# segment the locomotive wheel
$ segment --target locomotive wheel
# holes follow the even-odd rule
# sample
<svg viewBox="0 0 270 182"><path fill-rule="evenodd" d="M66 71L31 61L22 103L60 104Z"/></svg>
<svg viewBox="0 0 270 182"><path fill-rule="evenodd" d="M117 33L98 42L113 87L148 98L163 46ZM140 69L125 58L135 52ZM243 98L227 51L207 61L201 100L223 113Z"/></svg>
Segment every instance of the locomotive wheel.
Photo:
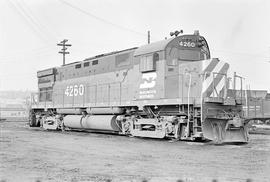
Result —
<svg viewBox="0 0 270 182"><path fill-rule="evenodd" d="M32 111L30 111L29 116L29 126L31 127L35 127L36 125L36 117L34 112Z"/></svg>

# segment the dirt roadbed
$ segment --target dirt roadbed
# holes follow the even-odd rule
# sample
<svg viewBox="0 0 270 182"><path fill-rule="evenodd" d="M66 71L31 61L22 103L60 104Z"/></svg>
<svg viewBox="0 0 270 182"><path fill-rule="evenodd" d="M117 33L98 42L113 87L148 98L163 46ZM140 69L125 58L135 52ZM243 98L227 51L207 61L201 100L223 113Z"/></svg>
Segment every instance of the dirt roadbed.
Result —
<svg viewBox="0 0 270 182"><path fill-rule="evenodd" d="M181 178L184 181L211 181L216 178L219 181L245 181L250 178L253 181L270 181L270 135L250 135L251 140L248 144L242 145L215 145L208 143L184 142L185 141L171 142L164 140L134 138L123 136L102 134L86 132L68 132L45 131L39 128L29 128L26 123L20 122L0 122L0 181L63 181L141 181L145 179L149 181L176 181Z"/></svg>

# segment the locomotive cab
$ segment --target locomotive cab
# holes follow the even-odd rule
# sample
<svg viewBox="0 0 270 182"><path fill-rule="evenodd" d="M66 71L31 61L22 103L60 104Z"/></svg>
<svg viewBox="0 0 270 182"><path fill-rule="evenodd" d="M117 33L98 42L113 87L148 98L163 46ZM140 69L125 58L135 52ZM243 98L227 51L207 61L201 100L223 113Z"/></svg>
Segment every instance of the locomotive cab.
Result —
<svg viewBox="0 0 270 182"><path fill-rule="evenodd" d="M197 33L198 34L190 35L185 35L174 38L174 40L170 42L167 46L165 50L166 55L167 65L174 66L178 65L180 61L196 61L210 59L210 51L208 47L208 45L205 39Z"/></svg>
<svg viewBox="0 0 270 182"><path fill-rule="evenodd" d="M140 60L140 66L141 78L138 95L137 99L145 101L143 107L156 115L163 116L179 117L182 119L178 127L180 131L178 137L181 139L194 139L203 137L220 142L224 141L247 142L247 136L246 129L234 128L234 130L228 130L226 122L237 122L240 120L230 116L236 116L240 118L242 114L240 107L235 101L235 96L227 94L228 90L228 80L227 73L230 65L216 58L210 60L210 53L208 45L204 37L200 36L197 31L192 35L184 35L165 40L140 47L136 50L134 56Z"/></svg>

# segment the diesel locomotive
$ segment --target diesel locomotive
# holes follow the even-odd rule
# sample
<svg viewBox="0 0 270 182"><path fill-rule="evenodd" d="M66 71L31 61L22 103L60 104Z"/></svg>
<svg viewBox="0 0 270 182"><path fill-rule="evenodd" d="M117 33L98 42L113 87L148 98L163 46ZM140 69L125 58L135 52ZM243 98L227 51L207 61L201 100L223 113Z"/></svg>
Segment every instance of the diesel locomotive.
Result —
<svg viewBox="0 0 270 182"><path fill-rule="evenodd" d="M230 79L228 75L229 64L218 59L210 57L210 51L206 39L195 30L194 34L183 34L171 38L124 50L99 55L85 59L85 60L43 70L37 72L38 82L38 93L33 97L29 120L29 126L34 127L40 126L46 129L61 130L86 130L113 133L138 137L163 138L171 138L177 140L211 140L219 143L226 142L248 142L248 136L247 128L244 118L241 99L237 99L235 89L230 87ZM241 77L234 75L234 86Z"/></svg>

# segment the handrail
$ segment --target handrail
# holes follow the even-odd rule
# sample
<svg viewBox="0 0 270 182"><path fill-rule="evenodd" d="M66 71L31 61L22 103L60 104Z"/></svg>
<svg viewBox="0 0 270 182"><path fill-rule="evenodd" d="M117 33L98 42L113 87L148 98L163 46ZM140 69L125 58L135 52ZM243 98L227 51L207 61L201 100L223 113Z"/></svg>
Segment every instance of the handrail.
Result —
<svg viewBox="0 0 270 182"><path fill-rule="evenodd" d="M236 95L237 95L236 92L237 94L236 87L236 78L239 78L240 80L240 97L241 103L242 105L242 101L243 95L242 97L243 92L242 94L243 90L243 86L241 85L243 85L242 80L243 82L244 77L242 77L236 74L236 72L234 72L234 77L233 88L235 92L235 100L237 98Z"/></svg>
<svg viewBox="0 0 270 182"><path fill-rule="evenodd" d="M189 75L189 79L188 94L188 115L187 130L187 138L189 136L189 132L190 128L189 129L190 121L190 91L191 85L192 77L191 73L187 73L185 74Z"/></svg>
<svg viewBox="0 0 270 182"><path fill-rule="evenodd" d="M202 119L203 115L202 112L203 114L203 91L201 91L201 100L200 98L201 102L201 122L203 122L203 117ZM209 72L206 72L203 74L203 78L202 85L204 81L206 79L207 73L209 74Z"/></svg>
<svg viewBox="0 0 270 182"><path fill-rule="evenodd" d="M225 78L224 82L225 81L224 85L225 87L224 94L224 98L226 98L225 95L228 96L226 95L227 93L227 83L226 82L227 78L227 74L225 73L212 72L213 75L218 75L222 75L222 79L224 76ZM215 84L214 83L216 77L214 76L212 77L214 77L213 80L213 91L215 91L218 97L219 99L220 97L220 96L217 91L216 88Z"/></svg>

